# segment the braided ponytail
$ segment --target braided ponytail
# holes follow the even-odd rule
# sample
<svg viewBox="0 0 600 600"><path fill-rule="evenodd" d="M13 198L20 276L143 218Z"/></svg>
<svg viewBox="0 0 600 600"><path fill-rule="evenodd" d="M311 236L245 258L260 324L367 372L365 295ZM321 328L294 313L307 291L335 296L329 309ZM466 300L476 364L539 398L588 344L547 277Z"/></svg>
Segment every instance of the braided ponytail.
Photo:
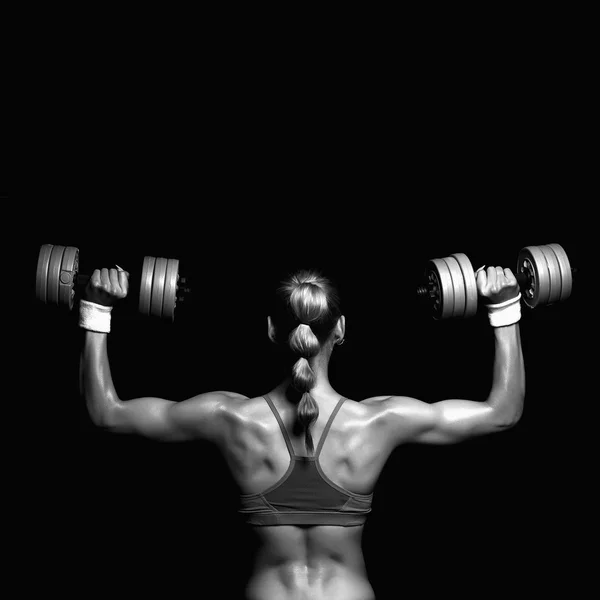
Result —
<svg viewBox="0 0 600 600"><path fill-rule="evenodd" d="M298 403L296 423L305 434L305 446L309 455L314 455L314 446L310 428L318 418L319 408L309 391L316 385L316 375L309 360L318 355L324 342L332 332L341 313L337 293L330 281L318 273L310 271L300 271L284 281L278 291L278 295L285 309L281 319L283 326L290 332L287 341L292 354L298 357L292 368L292 386L303 395Z"/></svg>
<svg viewBox="0 0 600 600"><path fill-rule="evenodd" d="M310 426L318 419L319 409L317 404L309 392L316 383L316 375L311 367L308 359L317 355L320 349L320 343L308 324L299 324L291 333L289 337L289 344L291 351L301 356L292 367L292 384L296 390L303 394L297 409L297 422L305 433L305 446L311 456L314 452L314 446Z"/></svg>

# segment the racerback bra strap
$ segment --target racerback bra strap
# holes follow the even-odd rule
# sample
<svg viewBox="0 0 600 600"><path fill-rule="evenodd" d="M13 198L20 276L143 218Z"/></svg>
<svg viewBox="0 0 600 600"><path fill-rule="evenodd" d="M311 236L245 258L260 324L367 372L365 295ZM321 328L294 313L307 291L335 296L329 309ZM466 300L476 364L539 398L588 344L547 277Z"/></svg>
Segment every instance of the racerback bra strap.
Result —
<svg viewBox="0 0 600 600"><path fill-rule="evenodd" d="M278 422L286 443L289 452L292 457L294 456L294 449L284 424L280 416L273 403L268 395L264 395L264 397L270 407L276 418Z"/></svg>
<svg viewBox="0 0 600 600"><path fill-rule="evenodd" d="M335 417L340 409L346 398L341 397L333 411L326 425L322 434L315 454L315 458L319 457L323 444L331 426Z"/></svg>
<svg viewBox="0 0 600 600"><path fill-rule="evenodd" d="M293 458L295 455L294 449L284 424L280 416L268 394L263 396L269 405L277 420L285 440L289 453ZM345 400L344 396L340 398L329 419L323 431L315 455L315 459L318 458L324 442L335 417L336 416Z"/></svg>

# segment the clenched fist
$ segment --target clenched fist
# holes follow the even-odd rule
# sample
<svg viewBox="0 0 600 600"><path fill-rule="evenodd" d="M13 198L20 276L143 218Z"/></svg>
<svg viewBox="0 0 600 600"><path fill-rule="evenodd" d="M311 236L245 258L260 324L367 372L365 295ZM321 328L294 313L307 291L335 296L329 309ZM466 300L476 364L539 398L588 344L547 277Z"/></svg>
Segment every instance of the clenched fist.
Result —
<svg viewBox="0 0 600 600"><path fill-rule="evenodd" d="M129 274L120 267L108 269L104 268L100 270L95 269L85 289L84 296L87 301L106 306L113 306L117 300L125 298L128 292L128 282Z"/></svg>
<svg viewBox="0 0 600 600"><path fill-rule="evenodd" d="M477 286L478 292L486 304L498 304L509 300L518 296L520 291L517 280L512 272L509 268L495 267L489 266L486 271L483 267L477 270L476 275Z"/></svg>

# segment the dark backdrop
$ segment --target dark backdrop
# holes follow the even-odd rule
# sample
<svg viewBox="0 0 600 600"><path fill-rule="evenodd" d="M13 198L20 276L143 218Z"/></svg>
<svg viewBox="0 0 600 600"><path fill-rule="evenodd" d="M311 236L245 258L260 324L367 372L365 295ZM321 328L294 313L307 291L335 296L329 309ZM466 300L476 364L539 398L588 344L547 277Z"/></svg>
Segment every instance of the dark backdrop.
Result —
<svg viewBox="0 0 600 600"><path fill-rule="evenodd" d="M72 591L167 592L171 597L217 589L213 597L238 597L249 572L250 539L235 517L236 491L217 452L202 444L166 445L104 434L92 428L77 390L80 338L75 315L60 317L33 302L33 272L41 243L79 246L82 271L116 264L139 271L143 255L175 257L192 283L193 296L177 309L175 324L157 323L115 308L109 351L114 382L122 399L148 395L178 400L216 389L258 396L276 384L266 332L266 295L285 273L302 266L319 268L338 282L347 319L347 342L333 354L330 379L340 393L357 401L379 394L410 395L430 403L452 397L485 400L491 383L493 336L483 309L469 322L436 322L417 308L413 293L428 259L465 251L476 268L484 264L514 267L520 247L560 242L575 265L582 263L584 233L591 218L582 175L590 166L578 137L584 126L570 97L570 72L557 62L509 75L498 70L422 69L410 85L397 87L401 76L369 71L369 83L343 86L324 78L305 87L282 74L271 93L269 73L242 80L227 70L200 76L200 94L187 77L173 75L164 89L155 71L118 79L119 95L85 75L68 106L68 131L53 114L44 154L52 159L48 172L35 174L35 188L15 195L27 214L27 321L34 326L26 354L30 371L22 386L35 402L32 420L44 430L33 513L41 518L39 538L48 544L40 560L49 560L61 585ZM524 313L521 325L528 393L521 423L508 432L454 446L399 448L391 457L375 489L373 513L365 529L364 549L369 575L379 600L414 593L522 592L548 587L554 591L579 548L574 536L585 531L584 506L589 477L580 447L581 429L593 399L584 386L584 272L567 303Z"/></svg>
<svg viewBox="0 0 600 600"><path fill-rule="evenodd" d="M514 266L519 248L529 244L561 243L575 265L580 254L577 229L556 218L539 226L515 227L510 220L520 218L523 199L505 196L491 207L485 197L467 209L457 197L432 203L427 197L389 190L387 195L350 190L336 198L319 190L288 194L283 190L266 198L255 192L246 201L197 191L184 197L149 193L135 210L147 212L142 219L119 193L78 214L78 228L55 226L41 234L32 248L32 265L40 243L61 243L80 247L82 271L116 263L134 272L145 254L180 258L180 270L191 280L193 295L177 308L175 323L165 325L115 307L109 351L114 382L122 399L148 395L181 400L205 391L225 389L253 396L264 393L277 383L266 333L266 297L280 277L299 266L316 267L337 280L347 320L347 343L335 351L331 366L331 382L341 394L358 401L370 396L387 394L408 395L430 402L452 397L484 400L491 384L493 337L483 309L470 321L436 322L415 303L414 290L427 260L460 251L471 257L475 268L483 264ZM536 579L532 558L564 556L581 493L577 455L578 411L591 400L579 389L582 348L582 291L576 279L572 296L565 304L524 312L521 326L528 392L522 421L511 431L453 446L400 448L392 455L376 487L373 512L365 530L364 553L372 583L380 597L394 597L401 568L404 585L444 588L451 584L474 588L488 581L490 564L522 569ZM249 573L250 539L236 519L236 490L216 450L201 444L163 444L105 434L92 428L77 390L78 355L81 339L74 315L58 316L44 306L32 306L37 335L32 357L38 400L58 421L51 433L50 449L60 449L60 460L45 473L54 511L50 519L52 535L69 540L66 564L84 581L93 580L97 565L105 561L120 564L119 581L129 589L172 585L173 576L184 587L215 579L234 596ZM110 587L112 577L97 584Z"/></svg>

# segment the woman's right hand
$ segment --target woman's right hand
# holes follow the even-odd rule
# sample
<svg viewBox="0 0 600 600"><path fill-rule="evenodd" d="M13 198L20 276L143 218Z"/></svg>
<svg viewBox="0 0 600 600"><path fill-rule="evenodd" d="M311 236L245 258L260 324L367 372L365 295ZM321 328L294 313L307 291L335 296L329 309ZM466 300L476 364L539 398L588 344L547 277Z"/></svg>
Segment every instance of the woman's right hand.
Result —
<svg viewBox="0 0 600 600"><path fill-rule="evenodd" d="M84 294L84 299L94 303L106 306L113 306L117 300L125 298L128 292L128 281L129 273L120 268L105 269L96 269L93 273L86 287Z"/></svg>
<svg viewBox="0 0 600 600"><path fill-rule="evenodd" d="M518 296L520 291L518 283L512 271L508 268L496 267L491 266L486 269L482 266L476 273L477 289L485 304L498 304L512 299Z"/></svg>

